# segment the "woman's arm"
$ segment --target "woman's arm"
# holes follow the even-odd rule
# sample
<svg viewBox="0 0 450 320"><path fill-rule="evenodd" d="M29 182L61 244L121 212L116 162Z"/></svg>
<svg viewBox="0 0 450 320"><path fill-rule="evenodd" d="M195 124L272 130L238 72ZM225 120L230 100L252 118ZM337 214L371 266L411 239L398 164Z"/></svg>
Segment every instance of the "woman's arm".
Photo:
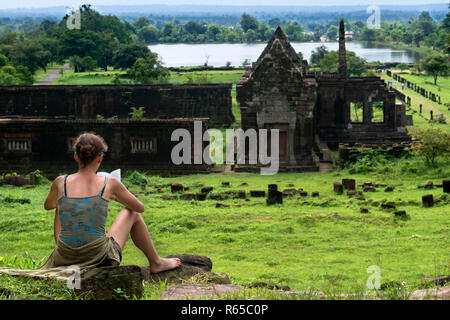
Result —
<svg viewBox="0 0 450 320"><path fill-rule="evenodd" d="M47 210L51 210L57 208L57 202L59 190L58 187L62 180L61 176L55 179L52 184L48 195L44 203L44 208Z"/></svg>
<svg viewBox="0 0 450 320"><path fill-rule="evenodd" d="M112 196L111 199L115 200L122 204L127 208L133 211L141 213L144 212L144 207L143 203L136 198L123 184L123 183L118 180L114 178L109 178L111 181L111 192Z"/></svg>
<svg viewBox="0 0 450 320"><path fill-rule="evenodd" d="M61 224L60 222L58 209L55 210L54 227L54 235L55 241L57 244L59 236L59 235L61 231Z"/></svg>

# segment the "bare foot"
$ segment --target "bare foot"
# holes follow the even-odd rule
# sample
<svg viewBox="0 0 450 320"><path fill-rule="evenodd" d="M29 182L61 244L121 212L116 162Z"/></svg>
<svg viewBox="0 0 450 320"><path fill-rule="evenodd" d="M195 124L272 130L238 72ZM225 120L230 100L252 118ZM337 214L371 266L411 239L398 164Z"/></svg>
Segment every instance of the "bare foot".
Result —
<svg viewBox="0 0 450 320"><path fill-rule="evenodd" d="M151 265L150 264L150 269L151 273L157 273L178 268L181 264L181 262L179 258L160 258L159 263L155 263Z"/></svg>

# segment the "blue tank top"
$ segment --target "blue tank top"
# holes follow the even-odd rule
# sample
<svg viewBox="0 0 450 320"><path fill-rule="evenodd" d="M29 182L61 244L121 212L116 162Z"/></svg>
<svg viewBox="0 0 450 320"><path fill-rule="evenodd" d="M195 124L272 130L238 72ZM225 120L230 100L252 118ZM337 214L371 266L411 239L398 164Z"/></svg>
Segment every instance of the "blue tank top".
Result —
<svg viewBox="0 0 450 320"><path fill-rule="evenodd" d="M108 210L109 200L102 198L107 181L107 176L101 190L97 195L89 197L67 197L66 188L66 181L67 175L62 180L62 188L63 194L58 200L58 208L61 225L61 231L59 237L60 240L70 247L78 248L98 239L105 235L105 226Z"/></svg>

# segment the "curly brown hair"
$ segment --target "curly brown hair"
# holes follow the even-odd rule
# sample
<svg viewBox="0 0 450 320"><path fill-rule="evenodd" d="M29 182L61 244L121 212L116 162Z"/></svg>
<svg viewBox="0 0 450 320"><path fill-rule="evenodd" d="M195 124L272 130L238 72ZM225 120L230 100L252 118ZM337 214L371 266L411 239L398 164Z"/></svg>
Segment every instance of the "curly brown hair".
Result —
<svg viewBox="0 0 450 320"><path fill-rule="evenodd" d="M84 167L88 165L97 157L108 150L108 146L102 137L98 135L93 132L86 132L79 135L75 141L72 148L77 155L80 161L82 166Z"/></svg>

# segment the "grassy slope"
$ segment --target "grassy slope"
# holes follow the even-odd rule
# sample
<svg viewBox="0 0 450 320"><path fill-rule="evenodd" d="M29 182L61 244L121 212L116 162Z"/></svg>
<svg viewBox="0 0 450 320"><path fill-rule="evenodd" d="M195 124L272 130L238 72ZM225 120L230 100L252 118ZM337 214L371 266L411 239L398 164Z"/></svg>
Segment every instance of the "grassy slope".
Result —
<svg viewBox="0 0 450 320"><path fill-rule="evenodd" d="M421 206L421 195L431 193L436 198L443 196L442 189L425 190L417 188L417 184L433 180L438 183L445 177L445 173L438 174L400 177L395 174L352 175L359 183L370 181L398 185L393 193L378 192L365 194L367 201L351 200L345 195L333 195L332 183L350 175L338 172L325 174L313 173L281 174L271 177L254 174L233 174L190 175L182 178L154 178L158 183L181 182L198 192L197 182L213 186L219 191L230 190L220 185L221 181L231 181L232 189L259 189L266 190L269 183L277 183L281 189L288 188L291 183L308 191L320 191L320 197L303 199L297 196L286 200L283 205L267 206L263 198L252 198L248 201L240 200L225 200L220 202L231 204L231 208L215 208L216 201L197 202L161 200L161 194L144 195L137 187L130 187L145 204L147 209L143 215L160 255L175 253L190 253L210 256L214 263L214 272L227 272L234 283L244 283L260 280L286 284L297 290L312 288L319 290L328 290L334 286L342 287L348 292L367 280L366 268L371 265L379 265L382 273L382 281L393 280L406 282L414 287L419 286L422 274L449 274L450 255L448 250L450 225L448 218L450 205L443 203L427 210ZM52 235L53 213L44 211L42 204L50 184L31 189L2 186L0 190L2 196L31 198L31 204L2 204L0 215L0 254L3 258L14 256L25 257L26 250L39 259L49 255L54 246ZM397 220L392 214L370 204L384 199L397 202L398 209L405 209L410 216L410 220ZM123 264L146 265L146 258L130 241L124 251ZM120 207L117 203L112 203L107 223L109 228ZM359 213L360 206L369 207L370 214ZM238 186L245 181L250 186ZM164 193L171 193L166 187Z"/></svg>
<svg viewBox="0 0 450 320"><path fill-rule="evenodd" d="M429 127L440 128L449 132L450 112L447 106L443 105L446 103L450 103L450 79L442 77L438 80L438 87L434 86L432 78L433 77L421 75L421 76L402 73L401 76L419 85L427 90L430 90L435 93L440 95L442 104L441 105L426 98L410 89L404 89L403 91L399 82L397 89L406 95L411 97L411 109L417 111L417 113L413 114L414 127L408 127L408 129L412 134L419 129L424 129ZM447 124L434 123L430 124L429 122L430 116L430 110L433 110L433 117L436 119L442 113L447 120ZM380 77L386 81L394 78L388 77L384 72ZM419 113L421 103L422 105L422 117ZM392 71L396 72L398 71L394 70ZM410 111L408 114L412 114Z"/></svg>
<svg viewBox="0 0 450 320"><path fill-rule="evenodd" d="M422 208L421 199L422 194L433 194L436 199L443 195L442 189L427 190L417 189L417 185L432 180L437 183L450 176L448 162L436 169L425 169L414 161L399 161L394 168L388 166L379 172L351 175L346 172L280 174L270 177L257 174L232 174L191 175L180 178L152 178L155 183L181 182L195 192L199 190L197 182L213 186L218 192L230 189L221 186L221 181L231 181L231 189L266 190L269 183L277 183L281 189L290 188L289 183L308 191L308 198L286 198L283 205L266 206L264 198L252 198L248 201L240 200L224 200L220 202L232 205L228 208L215 208L216 201L163 201L160 193L145 195L136 187L129 187L144 202L147 208L143 215L158 251L163 256L173 253L187 253L207 255L214 261L214 272L226 272L234 283L243 284L257 280L264 280L288 285L297 290L312 288L316 290L353 292L364 285L369 275L365 272L369 265L378 265L381 269L382 282L390 280L405 281L413 289L421 287L421 275L449 274L450 269L449 239L450 224L448 217L450 206L444 201L432 208ZM31 253L37 261L49 255L54 247L52 231L53 213L44 211L42 204L49 188L48 184L31 189L0 186L0 202L6 196L31 199L31 204L0 204L0 266L37 267L39 262L30 263L25 252ZM345 195L333 195L332 183L348 177L356 178L358 184L368 181L398 185L393 193L377 192L365 193L366 201L352 200ZM146 265L146 259L130 240L125 249L123 264ZM411 220L396 219L392 214L370 203L383 200L395 201L398 209L406 210ZM241 74L236 74L224 81L225 74L210 76L215 82L237 81ZM121 206L112 202L107 223L108 228ZM146 298L158 298L162 287L146 288ZM415 116L415 124L411 129L429 126L427 121ZM423 107L441 110L442 106L425 99ZM311 191L320 191L320 198L310 198ZM360 206L369 207L370 213L364 214L359 211ZM181 73L170 80L183 82ZM11 280L0 277L0 286ZM15 256L19 257L16 262L7 263ZM417 103L412 93L414 109ZM170 193L169 188L163 188L164 193ZM245 181L249 186L239 185ZM267 294L263 297L276 298Z"/></svg>

